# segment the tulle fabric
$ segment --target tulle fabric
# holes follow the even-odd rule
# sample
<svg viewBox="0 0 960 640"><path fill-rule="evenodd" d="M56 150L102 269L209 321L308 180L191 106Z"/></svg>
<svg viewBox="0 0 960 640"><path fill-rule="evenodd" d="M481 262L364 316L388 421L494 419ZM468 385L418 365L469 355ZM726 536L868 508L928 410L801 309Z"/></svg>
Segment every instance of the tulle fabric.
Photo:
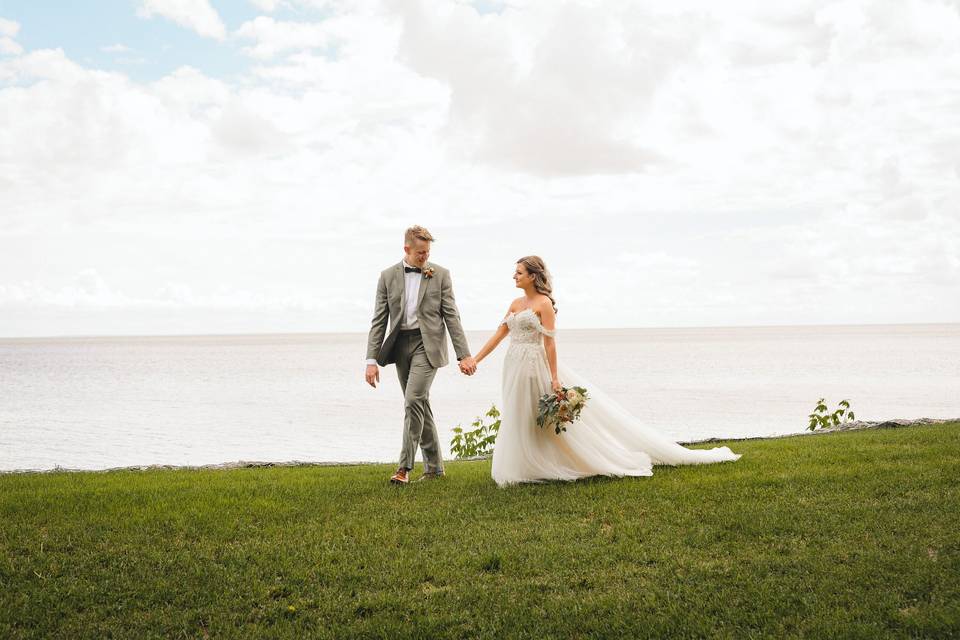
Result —
<svg viewBox="0 0 960 640"><path fill-rule="evenodd" d="M551 391L551 377L541 336L554 333L543 328L534 312L525 310L503 319L510 329L511 339L504 362L502 376L501 424L496 441L492 462L492 477L500 487L523 482L540 482L550 480L573 480L596 475L619 476L651 476L653 465L702 464L736 460L742 457L724 446L703 450L686 448L641 422L598 388L563 363L558 362L558 377L565 387L584 386L590 397L577 422L567 426L567 431L558 434L551 428L539 428L536 423L539 397Z"/></svg>

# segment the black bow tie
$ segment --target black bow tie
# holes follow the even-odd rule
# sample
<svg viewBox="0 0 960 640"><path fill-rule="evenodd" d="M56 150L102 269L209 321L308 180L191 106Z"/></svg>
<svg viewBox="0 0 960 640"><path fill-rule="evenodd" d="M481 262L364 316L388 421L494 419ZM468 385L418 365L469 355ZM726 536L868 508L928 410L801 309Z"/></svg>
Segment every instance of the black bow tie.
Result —
<svg viewBox="0 0 960 640"><path fill-rule="evenodd" d="M412 267L404 267L405 273L415 272L418 273L422 273L422 271L420 268Z"/></svg>

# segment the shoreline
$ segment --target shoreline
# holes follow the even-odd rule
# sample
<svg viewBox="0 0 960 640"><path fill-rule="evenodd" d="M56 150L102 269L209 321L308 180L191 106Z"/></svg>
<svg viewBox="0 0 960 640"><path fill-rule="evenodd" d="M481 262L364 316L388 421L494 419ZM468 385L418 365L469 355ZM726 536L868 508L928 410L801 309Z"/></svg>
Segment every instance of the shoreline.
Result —
<svg viewBox="0 0 960 640"><path fill-rule="evenodd" d="M900 428L904 427L932 425L948 423L960 422L960 417L949 419L924 418L912 419L893 419L881 421L853 421L833 427L811 431L807 430L796 433L765 436L753 436L726 438L713 437L705 439L679 442L680 445L701 444L715 442L761 440L835 433L840 432L873 429Z"/></svg>
<svg viewBox="0 0 960 640"><path fill-rule="evenodd" d="M151 464L114 467L103 469L91 469L69 468L57 466L51 469L26 469L0 470L0 476L8 475L67 473L104 473L124 471L179 470L224 470L246 468L285 467L340 467L374 465L392 465L394 461L252 461L240 460L236 461L195 465ZM765 436L732 437L728 438L713 437L705 439L677 442L682 446L720 442L732 442L758 440L767 440L873 429L901 428L915 426L925 426L960 422L960 418L947 419L920 418L916 419L894 419L882 421L855 421L828 428L811 431L807 430L795 433ZM454 459L445 461L474 461L488 459L490 456L476 456L468 458Z"/></svg>

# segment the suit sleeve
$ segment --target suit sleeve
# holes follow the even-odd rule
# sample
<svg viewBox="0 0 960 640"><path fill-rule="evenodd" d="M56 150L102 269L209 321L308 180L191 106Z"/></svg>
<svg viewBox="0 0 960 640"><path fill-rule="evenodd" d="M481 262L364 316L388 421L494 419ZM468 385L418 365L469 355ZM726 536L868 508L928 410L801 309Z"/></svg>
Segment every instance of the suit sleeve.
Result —
<svg viewBox="0 0 960 640"><path fill-rule="evenodd" d="M389 314L389 310L387 302L387 293L385 281L383 274L381 273L378 283L377 288L374 312L368 337L367 354L367 361L377 359L385 338Z"/></svg>
<svg viewBox="0 0 960 640"><path fill-rule="evenodd" d="M464 331L461 324L459 312L456 303L450 274L445 272L441 285L441 314L451 338L458 361L471 355Z"/></svg>

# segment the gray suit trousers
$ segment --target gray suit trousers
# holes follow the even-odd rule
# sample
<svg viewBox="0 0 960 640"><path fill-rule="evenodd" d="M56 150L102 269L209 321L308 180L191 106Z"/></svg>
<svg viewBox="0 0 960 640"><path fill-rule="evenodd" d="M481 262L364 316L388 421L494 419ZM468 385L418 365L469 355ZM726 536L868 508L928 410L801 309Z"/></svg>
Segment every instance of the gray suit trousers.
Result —
<svg viewBox="0 0 960 640"><path fill-rule="evenodd" d="M428 360L421 335L417 333L409 334L400 332L394 347L394 351L399 382L404 393L405 411L403 440L399 465L409 470L413 468L418 445L423 452L424 472L437 472L443 470L439 437L429 401L429 391L437 371Z"/></svg>

